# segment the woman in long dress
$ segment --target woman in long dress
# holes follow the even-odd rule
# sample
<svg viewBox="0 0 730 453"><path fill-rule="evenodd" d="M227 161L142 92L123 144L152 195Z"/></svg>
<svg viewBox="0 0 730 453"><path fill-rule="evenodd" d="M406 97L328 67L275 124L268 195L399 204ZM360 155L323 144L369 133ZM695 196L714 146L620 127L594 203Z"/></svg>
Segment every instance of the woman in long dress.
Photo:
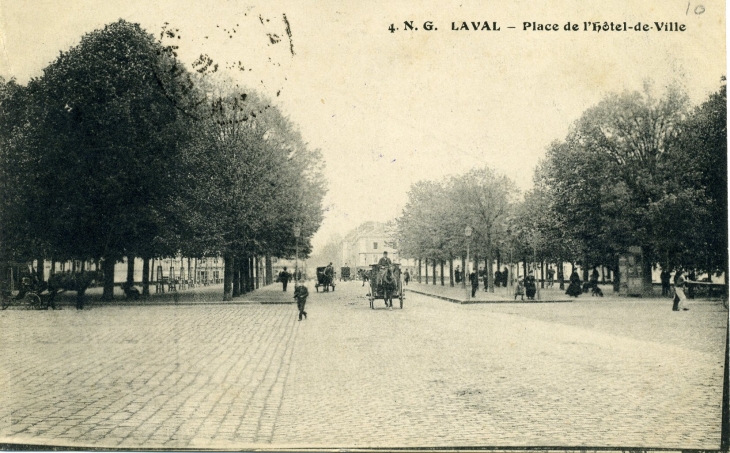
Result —
<svg viewBox="0 0 730 453"><path fill-rule="evenodd" d="M577 272L574 269L570 276L569 281L570 283L568 288L565 293L570 296L577 297L582 294L582 290L580 278Z"/></svg>
<svg viewBox="0 0 730 453"><path fill-rule="evenodd" d="M528 300L534 300L535 295L537 287L536 286L536 281L534 276L533 271L530 271L528 276L525 279L525 290Z"/></svg>

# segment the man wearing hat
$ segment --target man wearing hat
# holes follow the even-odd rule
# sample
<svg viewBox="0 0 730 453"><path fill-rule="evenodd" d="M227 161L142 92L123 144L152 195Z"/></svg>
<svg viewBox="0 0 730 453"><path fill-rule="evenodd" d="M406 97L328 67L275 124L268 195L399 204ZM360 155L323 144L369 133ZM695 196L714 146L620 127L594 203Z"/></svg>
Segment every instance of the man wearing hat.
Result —
<svg viewBox="0 0 730 453"><path fill-rule="evenodd" d="M388 252L384 250L383 254L378 263L378 265L383 267L392 265L392 261L388 258Z"/></svg>

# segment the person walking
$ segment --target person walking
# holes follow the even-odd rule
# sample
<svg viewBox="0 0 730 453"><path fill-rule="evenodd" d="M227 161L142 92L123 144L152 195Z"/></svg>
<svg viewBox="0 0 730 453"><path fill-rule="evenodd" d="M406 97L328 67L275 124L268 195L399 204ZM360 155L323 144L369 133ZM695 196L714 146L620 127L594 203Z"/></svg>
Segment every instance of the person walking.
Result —
<svg viewBox="0 0 730 453"><path fill-rule="evenodd" d="M537 288L535 279L533 271L529 271L528 277L525 277L524 282L525 292L528 300L534 300Z"/></svg>
<svg viewBox="0 0 730 453"><path fill-rule="evenodd" d="M554 284L554 280L555 272L551 265L548 269L547 273L548 281L547 280L548 287L552 288Z"/></svg>
<svg viewBox="0 0 730 453"><path fill-rule="evenodd" d="M279 281L282 283L283 287L283 291L286 292L287 290L287 285L290 278L290 274L287 272L287 268L285 266L279 275Z"/></svg>
<svg viewBox="0 0 730 453"><path fill-rule="evenodd" d="M469 275L469 281L470 279L472 289L471 296L474 297L478 288L478 275L476 271L472 271Z"/></svg>
<svg viewBox="0 0 730 453"><path fill-rule="evenodd" d="M502 282L502 274L501 272L498 268L494 273L494 278L493 283L494 287L500 287ZM487 289L486 287L485 290Z"/></svg>
<svg viewBox="0 0 730 453"><path fill-rule="evenodd" d="M294 297L297 303L297 307L299 311L299 321L301 321L302 317L307 318L307 312L305 311L305 307L308 295L308 290L304 284L297 281L295 283Z"/></svg>
<svg viewBox="0 0 730 453"><path fill-rule="evenodd" d="M576 270L573 270L570 276L569 280L570 284L566 291L566 294L573 297L578 297L582 292L581 283L580 278Z"/></svg>
<svg viewBox="0 0 730 453"><path fill-rule="evenodd" d="M668 297L670 294L670 274L669 270L665 268L661 271L660 278L662 290L662 297Z"/></svg>
<svg viewBox="0 0 730 453"><path fill-rule="evenodd" d="M685 284L685 280L683 276L683 271L680 269L676 271L674 278L675 296L673 310L677 311L683 310L686 311L690 309L686 305L686 297L684 291Z"/></svg>
<svg viewBox="0 0 730 453"><path fill-rule="evenodd" d="M516 283L514 297L515 295L515 301L518 296L520 296L522 301L523 299L524 301L525 292L525 288L523 279L521 279L517 278Z"/></svg>
<svg viewBox="0 0 730 453"><path fill-rule="evenodd" d="M407 286L409 282L410 278L410 274L408 270L406 269L404 273L404 281L406 285Z"/></svg>

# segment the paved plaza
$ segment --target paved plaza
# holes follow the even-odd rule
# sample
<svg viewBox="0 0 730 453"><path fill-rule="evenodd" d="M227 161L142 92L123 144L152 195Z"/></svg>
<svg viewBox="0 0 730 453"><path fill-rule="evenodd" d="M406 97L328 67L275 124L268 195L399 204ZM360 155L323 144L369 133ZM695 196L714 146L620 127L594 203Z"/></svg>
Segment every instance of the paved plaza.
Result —
<svg viewBox="0 0 730 453"><path fill-rule="evenodd" d="M386 310L381 300L372 311L360 282L339 283L335 292L317 294L311 284L307 320L298 323L295 305L276 303L292 301L292 287L285 295L277 284L264 288L233 304L208 303L220 298L221 286L180 293L177 304L105 305L95 301L85 310L34 311L11 309L0 312L0 442L120 448L313 448L530 446L649 447L719 449L724 347L728 313L720 302L694 301L687 312L672 312L670 299L580 298L569 303L510 303L462 305L408 292L404 309Z"/></svg>

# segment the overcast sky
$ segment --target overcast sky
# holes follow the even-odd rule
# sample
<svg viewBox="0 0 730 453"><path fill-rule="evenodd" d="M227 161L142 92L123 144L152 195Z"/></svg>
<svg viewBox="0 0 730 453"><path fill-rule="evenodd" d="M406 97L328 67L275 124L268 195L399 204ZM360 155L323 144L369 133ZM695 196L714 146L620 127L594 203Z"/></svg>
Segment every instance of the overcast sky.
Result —
<svg viewBox="0 0 730 453"><path fill-rule="evenodd" d="M572 122L609 92L641 89L645 80L653 80L658 90L672 82L682 84L695 104L720 87L720 77L726 74L724 1L651 1L445 2L399 2L299 1L289 4L273 1L173 1L127 0L121 2L80 0L16 1L1 4L0 75L26 82L66 49L78 43L82 35L120 18L139 23L149 32L158 35L164 23L179 31L180 59L189 64L203 52L215 60L229 77L270 97L295 122L311 147L323 150L329 184L325 220L313 243L321 247L334 232L342 235L365 220L387 221L398 216L406 202L409 186L420 179L435 179L464 172L475 166L488 165L510 176L523 191L531 187L533 170L550 141L563 138ZM687 25L685 32L582 32L584 21L641 23L676 22ZM501 31L452 31L451 23L496 21ZM558 23L560 31L523 31L523 22ZM581 31L567 32L562 29L566 22L579 23ZM405 20L412 20L419 31L402 31ZM438 30L424 32L422 24L430 19ZM291 39L287 36L284 13L290 25ZM389 33L390 23L401 30Z"/></svg>

